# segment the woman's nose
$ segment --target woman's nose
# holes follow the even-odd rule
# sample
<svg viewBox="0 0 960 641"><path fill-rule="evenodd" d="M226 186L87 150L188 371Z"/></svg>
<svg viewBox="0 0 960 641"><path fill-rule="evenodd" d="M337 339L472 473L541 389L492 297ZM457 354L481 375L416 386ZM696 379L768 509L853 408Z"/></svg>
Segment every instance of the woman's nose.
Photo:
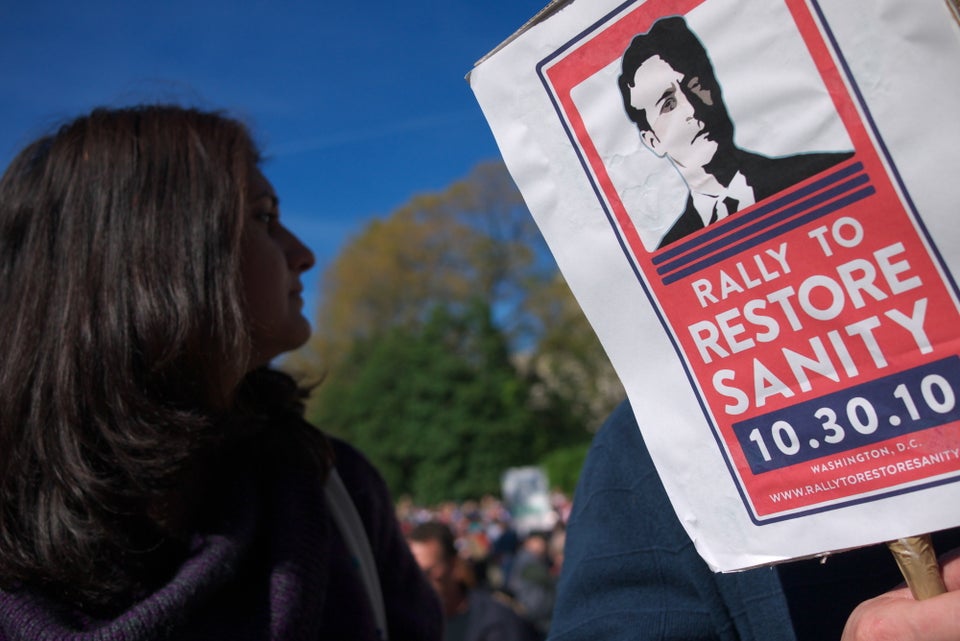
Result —
<svg viewBox="0 0 960 641"><path fill-rule="evenodd" d="M315 265L315 257L312 251L294 234L286 229L287 239L287 243L286 254L289 267L294 271L300 273L307 271Z"/></svg>

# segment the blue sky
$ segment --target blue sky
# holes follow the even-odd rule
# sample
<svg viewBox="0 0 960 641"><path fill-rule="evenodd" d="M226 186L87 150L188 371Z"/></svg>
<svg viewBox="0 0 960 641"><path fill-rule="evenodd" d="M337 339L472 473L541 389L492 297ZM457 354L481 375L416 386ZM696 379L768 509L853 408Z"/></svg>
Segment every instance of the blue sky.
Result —
<svg viewBox="0 0 960 641"><path fill-rule="evenodd" d="M285 220L316 253L319 265L305 278L307 311L312 315L317 299L318 276L348 238L373 217L384 216L419 192L440 190L465 174L477 163L500 155L464 76L478 59L502 41L545 5L548 0L415 0L409 2L330 0L272 2L182 1L161 2L0 0L0 166L5 167L23 145L63 121L100 105L116 106L149 101L171 101L228 110L248 122L269 159L264 170L278 191Z"/></svg>

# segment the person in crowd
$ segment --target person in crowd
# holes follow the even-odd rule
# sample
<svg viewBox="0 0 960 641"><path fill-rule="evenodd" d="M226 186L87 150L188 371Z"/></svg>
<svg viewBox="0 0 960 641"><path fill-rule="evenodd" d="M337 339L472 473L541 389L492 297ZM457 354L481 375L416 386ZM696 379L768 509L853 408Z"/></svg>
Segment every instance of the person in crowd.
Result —
<svg viewBox="0 0 960 641"><path fill-rule="evenodd" d="M512 594L522 609L524 616L541 635L545 636L550 626L556 595L556 580L552 573L548 552L547 534L540 532L530 532L522 541L516 555L506 583L507 590Z"/></svg>
<svg viewBox="0 0 960 641"><path fill-rule="evenodd" d="M445 641L533 641L532 629L506 604L498 600L490 592L475 588L465 561L459 557L455 545L455 538L449 526L437 521L427 521L414 527L408 535L408 541L414 557L440 597L445 617Z"/></svg>
<svg viewBox="0 0 960 641"><path fill-rule="evenodd" d="M566 535L565 523L566 519L553 528L549 538L547 553L551 576L558 578L561 571L564 559L564 551Z"/></svg>
<svg viewBox="0 0 960 641"><path fill-rule="evenodd" d="M881 594L903 581L893 557L883 544L828 556L732 573L713 573L699 555L677 517L649 456L629 401L615 411L595 437L580 477L567 530L565 553L550 641L660 639L754 641L797 641L839 639L858 641L894 639L898 641L960 639L960 558L945 564L947 587L955 591L917 603L903 589ZM960 529L933 534L935 548L946 551L960 546Z"/></svg>
<svg viewBox="0 0 960 641"><path fill-rule="evenodd" d="M403 540L384 481L359 452L311 427L302 417L301 391L291 378L269 367L273 358L306 342L311 328L301 312L301 274L315 263L313 255L281 222L277 195L259 168L259 153L244 125L225 115L176 106L146 105L93 111L30 144L15 157L0 182L0 430L0 639L190 640L439 639L443 628L439 603Z"/></svg>
<svg viewBox="0 0 960 641"><path fill-rule="evenodd" d="M497 534L491 543L489 565L492 574L496 574L495 583L499 586L505 586L511 573L514 559L520 544L519 537L513 525L508 518L499 518L496 522Z"/></svg>
<svg viewBox="0 0 960 641"><path fill-rule="evenodd" d="M668 158L689 189L687 203L658 245L663 247L806 179L850 157L851 153L812 153L772 158L740 149L734 143L734 126L721 94L721 89L708 55L697 36L689 29L683 17L671 16L656 21L648 31L635 36L622 58L622 70L618 83L626 114L637 127L644 146L657 156Z"/></svg>

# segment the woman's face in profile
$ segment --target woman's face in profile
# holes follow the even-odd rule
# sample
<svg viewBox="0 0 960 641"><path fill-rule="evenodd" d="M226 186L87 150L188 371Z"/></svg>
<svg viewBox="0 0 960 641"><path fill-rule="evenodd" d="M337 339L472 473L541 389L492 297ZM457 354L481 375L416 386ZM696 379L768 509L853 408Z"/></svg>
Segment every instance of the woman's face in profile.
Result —
<svg viewBox="0 0 960 641"><path fill-rule="evenodd" d="M277 197L272 186L258 169L254 168L249 181L241 240L241 275L252 347L251 369L267 364L277 355L303 345L310 336L310 325L302 313L303 302L300 275L314 264L314 254L280 223Z"/></svg>

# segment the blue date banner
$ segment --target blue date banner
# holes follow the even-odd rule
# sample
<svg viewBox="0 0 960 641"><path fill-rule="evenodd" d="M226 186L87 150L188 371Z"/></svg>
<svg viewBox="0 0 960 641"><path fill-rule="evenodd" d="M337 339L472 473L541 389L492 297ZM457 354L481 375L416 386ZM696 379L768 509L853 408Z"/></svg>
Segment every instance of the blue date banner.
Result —
<svg viewBox="0 0 960 641"><path fill-rule="evenodd" d="M733 429L753 473L758 474L823 457L833 455L959 420L960 414L957 397L960 386L960 357L953 356L808 401L771 413L733 424Z"/></svg>

